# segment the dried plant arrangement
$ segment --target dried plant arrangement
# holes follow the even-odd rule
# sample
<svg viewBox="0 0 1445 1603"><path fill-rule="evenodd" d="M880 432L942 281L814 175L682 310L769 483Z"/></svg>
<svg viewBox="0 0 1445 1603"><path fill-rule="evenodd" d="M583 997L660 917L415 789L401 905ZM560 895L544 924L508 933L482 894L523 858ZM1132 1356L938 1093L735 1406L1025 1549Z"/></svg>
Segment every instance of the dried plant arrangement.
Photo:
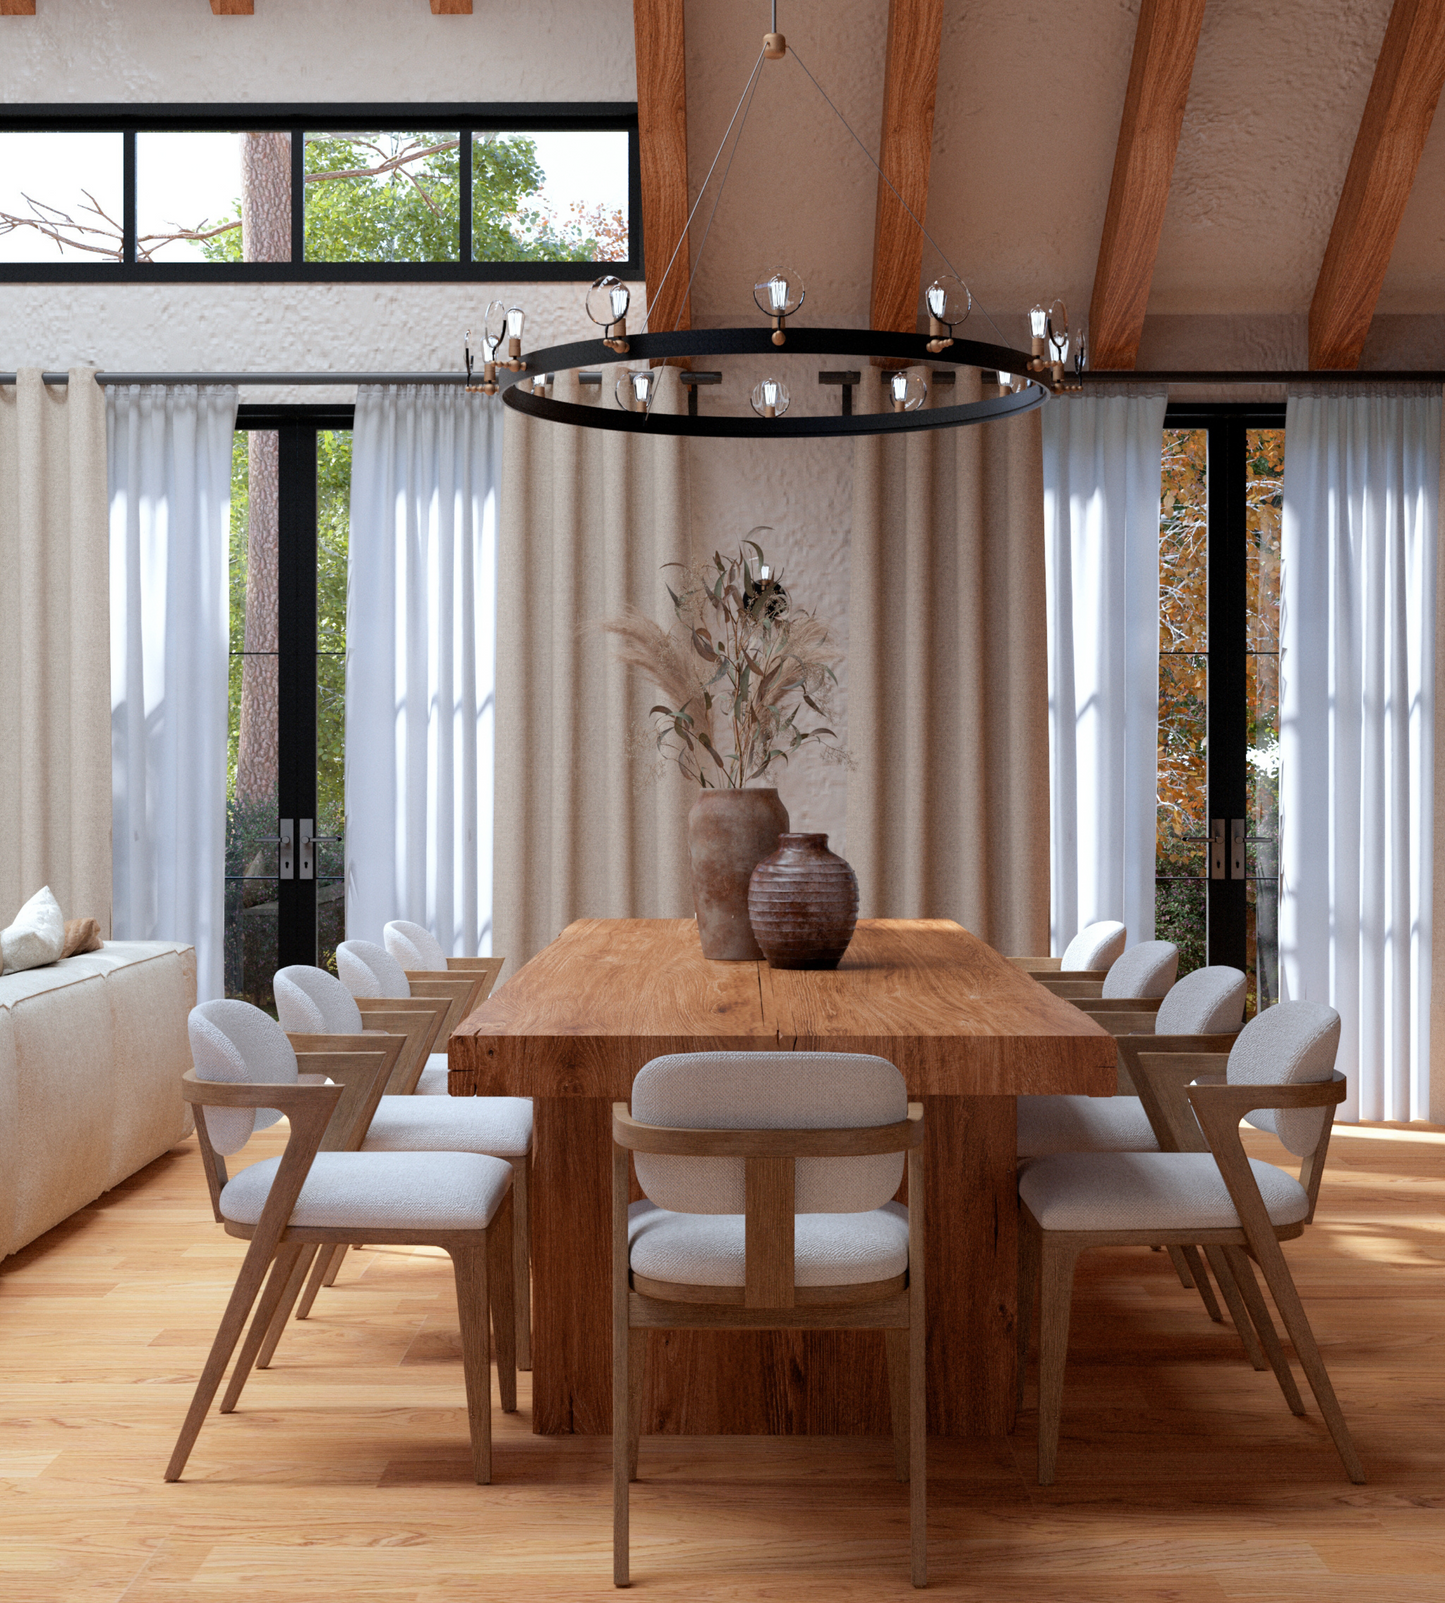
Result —
<svg viewBox="0 0 1445 1603"><path fill-rule="evenodd" d="M679 589L668 586L677 620L667 631L634 608L601 626L614 637L618 660L649 678L666 700L650 708L648 734L660 754L700 787L737 790L766 777L771 766L813 741L822 760L848 764L848 755L827 723L831 694L836 682L827 626L795 603L755 537L772 531L765 525L752 529L734 558L714 553L711 568L681 570ZM799 727L805 710L819 718L814 727Z"/></svg>

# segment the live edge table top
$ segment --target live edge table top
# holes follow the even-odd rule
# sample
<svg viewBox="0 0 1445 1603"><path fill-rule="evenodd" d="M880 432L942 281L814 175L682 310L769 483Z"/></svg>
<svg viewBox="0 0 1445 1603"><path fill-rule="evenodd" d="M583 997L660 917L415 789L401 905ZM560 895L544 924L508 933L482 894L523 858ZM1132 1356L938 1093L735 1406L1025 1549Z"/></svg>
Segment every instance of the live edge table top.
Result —
<svg viewBox="0 0 1445 1603"><path fill-rule="evenodd" d="M1057 1093L1112 1095L1117 1087L1114 1039L1070 1003L1054 996L961 926L949 920L864 920L836 971L775 970L760 962L722 962L703 959L694 920L576 920L460 1025L449 1041L450 1088L454 1094L627 1098L637 1070L659 1054L713 1050L823 1050L877 1053L898 1065L913 1096L1008 1096Z"/></svg>

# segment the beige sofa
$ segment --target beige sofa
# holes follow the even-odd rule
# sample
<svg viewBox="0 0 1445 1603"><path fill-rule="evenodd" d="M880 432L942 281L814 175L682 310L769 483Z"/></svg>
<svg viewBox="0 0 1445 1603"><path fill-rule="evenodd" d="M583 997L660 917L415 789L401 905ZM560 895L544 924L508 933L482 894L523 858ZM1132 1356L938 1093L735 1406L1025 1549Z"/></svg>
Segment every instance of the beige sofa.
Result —
<svg viewBox="0 0 1445 1603"><path fill-rule="evenodd" d="M0 976L0 1255L13 1253L169 1149L191 1131L192 1121L180 1095L179 1078L190 1065L186 1020L196 997L195 953L192 947L166 942L107 942L101 949L40 968Z"/></svg>

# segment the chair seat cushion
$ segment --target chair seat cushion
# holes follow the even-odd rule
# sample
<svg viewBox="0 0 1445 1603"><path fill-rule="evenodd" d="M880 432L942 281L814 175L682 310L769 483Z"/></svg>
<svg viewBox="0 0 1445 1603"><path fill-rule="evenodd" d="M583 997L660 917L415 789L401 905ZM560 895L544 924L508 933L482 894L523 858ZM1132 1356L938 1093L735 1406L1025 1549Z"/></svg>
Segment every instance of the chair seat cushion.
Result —
<svg viewBox="0 0 1445 1603"><path fill-rule="evenodd" d="M321 1152L316 1155L289 1222L297 1228L457 1230L481 1229L491 1222L512 1181L512 1167L500 1158L457 1152ZM269 1157L232 1177L221 1193L220 1206L224 1219L249 1226L258 1222L281 1159Z"/></svg>
<svg viewBox="0 0 1445 1603"><path fill-rule="evenodd" d="M446 1053L434 1053L429 1055L426 1065L423 1069L414 1094L426 1096L448 1096L448 1061Z"/></svg>
<svg viewBox="0 0 1445 1603"><path fill-rule="evenodd" d="M382 1096L361 1150L368 1152L448 1152L481 1153L507 1158L521 1158L531 1149L533 1110L531 1099L514 1097L442 1098L421 1096Z"/></svg>
<svg viewBox="0 0 1445 1603"><path fill-rule="evenodd" d="M1214 1158L1210 1153L1070 1152L1041 1158L1029 1165L1020 1178L1019 1194L1043 1229L1061 1231L1132 1231L1208 1229L1239 1229L1240 1222ZM1280 1226L1305 1220L1309 1212L1309 1197L1294 1176L1262 1160L1249 1160L1272 1223Z"/></svg>
<svg viewBox="0 0 1445 1603"><path fill-rule="evenodd" d="M1017 1152L1020 1157L1035 1157L1064 1152L1105 1152L1158 1151L1158 1143L1140 1099L1130 1096L1100 1098L1078 1095L1038 1095L1018 1097Z"/></svg>
<svg viewBox="0 0 1445 1603"><path fill-rule="evenodd" d="M702 1215L671 1212L644 1200L629 1208L630 1263L633 1271L654 1280L690 1285L740 1287L744 1285L744 1215ZM798 1214L795 1225L795 1285L800 1286L854 1285L890 1279L906 1272L908 1261L908 1216L906 1207L890 1202L878 1210L856 1214Z"/></svg>

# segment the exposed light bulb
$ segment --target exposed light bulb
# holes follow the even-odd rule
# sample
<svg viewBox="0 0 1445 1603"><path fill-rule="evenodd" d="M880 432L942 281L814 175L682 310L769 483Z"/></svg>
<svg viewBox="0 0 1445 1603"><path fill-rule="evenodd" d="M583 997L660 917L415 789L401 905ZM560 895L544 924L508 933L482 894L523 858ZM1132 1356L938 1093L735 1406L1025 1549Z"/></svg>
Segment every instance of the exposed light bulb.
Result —
<svg viewBox="0 0 1445 1603"><path fill-rule="evenodd" d="M650 369L626 370L618 380L615 387L615 394L618 405L625 411L648 413L656 394L657 386L657 375Z"/></svg>
<svg viewBox="0 0 1445 1603"><path fill-rule="evenodd" d="M755 283L754 294L755 302L764 313L775 318L789 316L796 312L803 302L806 292L803 282L797 274L783 267L776 267Z"/></svg>
<svg viewBox="0 0 1445 1603"><path fill-rule="evenodd" d="M523 309L513 305L506 312L507 333L510 339L520 340L523 332L525 321L525 313Z"/></svg>
<svg viewBox="0 0 1445 1603"><path fill-rule="evenodd" d="M921 407L927 396L927 385L915 370L898 370L891 375L888 382L890 400L894 411L913 411Z"/></svg>
<svg viewBox="0 0 1445 1603"><path fill-rule="evenodd" d="M612 275L603 275L594 282L587 295L585 305L588 316L595 323L605 328L625 318L630 305L630 293L628 286Z"/></svg>
<svg viewBox="0 0 1445 1603"><path fill-rule="evenodd" d="M1041 304L1036 304L1029 313L1031 335L1033 339L1040 341L1044 339L1048 328L1049 314L1046 308Z"/></svg>
<svg viewBox="0 0 1445 1603"><path fill-rule="evenodd" d="M788 408L790 396L787 386L780 380L767 376L755 385L750 396L751 405L756 413L770 419L782 416Z"/></svg>

